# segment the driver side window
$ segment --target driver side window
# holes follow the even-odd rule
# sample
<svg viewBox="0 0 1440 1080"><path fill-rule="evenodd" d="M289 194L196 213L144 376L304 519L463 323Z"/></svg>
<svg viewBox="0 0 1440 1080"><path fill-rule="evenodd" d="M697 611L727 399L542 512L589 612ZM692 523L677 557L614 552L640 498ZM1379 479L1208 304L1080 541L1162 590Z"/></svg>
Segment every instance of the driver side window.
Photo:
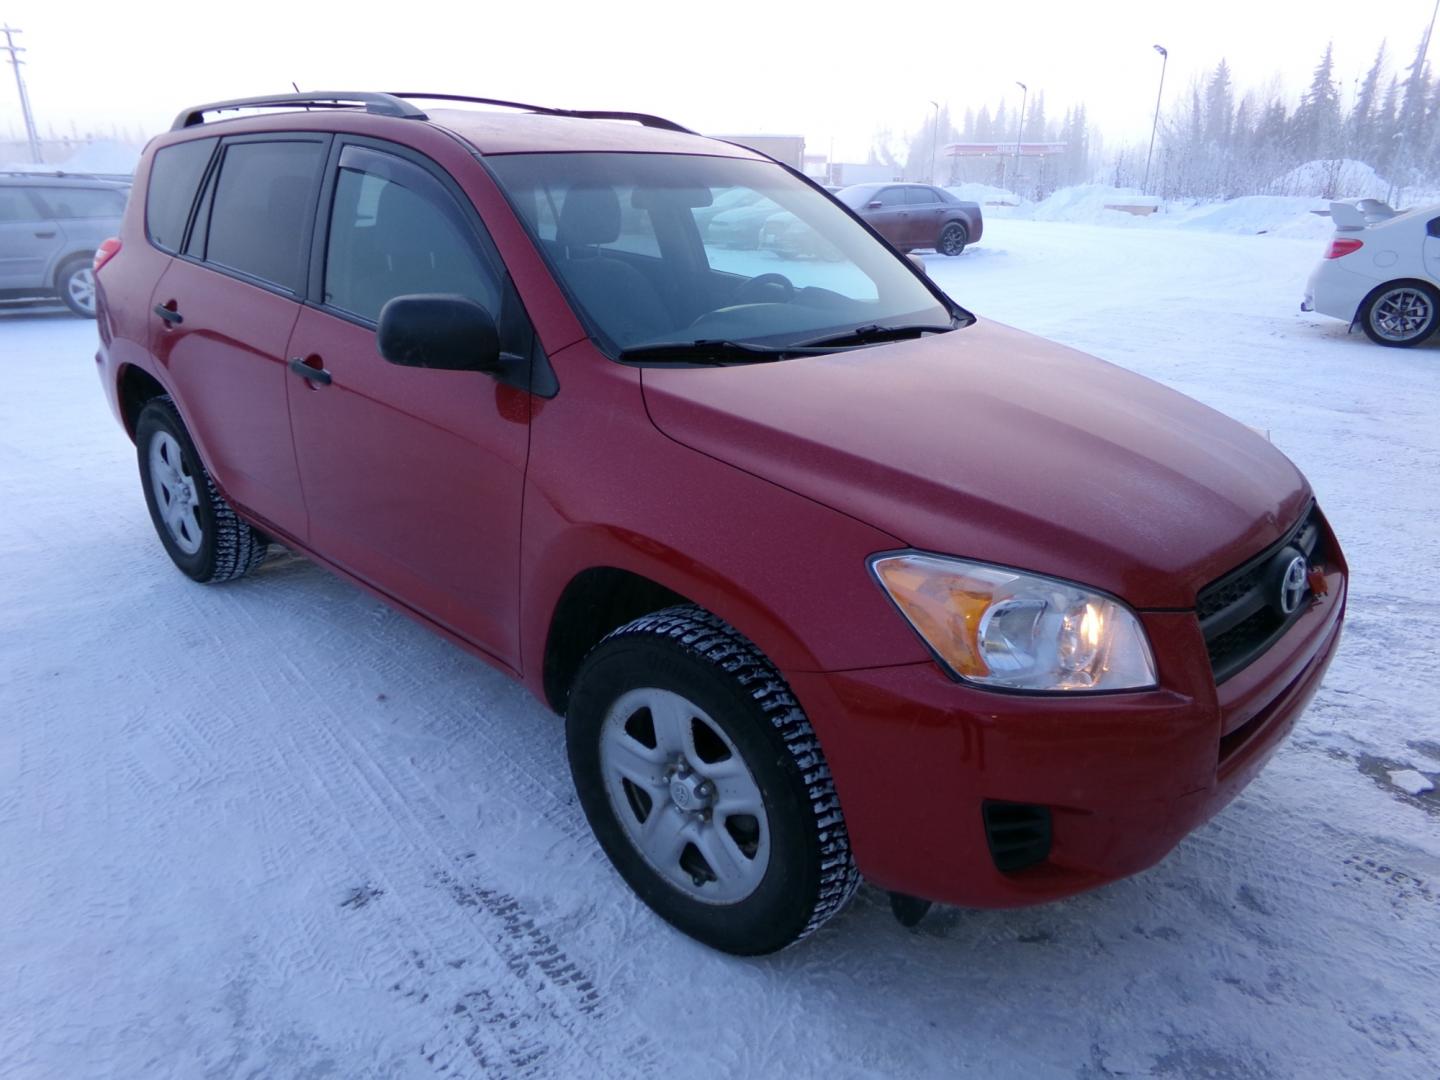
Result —
<svg viewBox="0 0 1440 1080"><path fill-rule="evenodd" d="M324 303L374 323L385 303L397 296L421 293L456 293L477 301L498 318L501 313L501 284L474 243L471 229L448 193L427 171L399 157L363 147L347 146L342 153L332 206L324 272Z"/></svg>

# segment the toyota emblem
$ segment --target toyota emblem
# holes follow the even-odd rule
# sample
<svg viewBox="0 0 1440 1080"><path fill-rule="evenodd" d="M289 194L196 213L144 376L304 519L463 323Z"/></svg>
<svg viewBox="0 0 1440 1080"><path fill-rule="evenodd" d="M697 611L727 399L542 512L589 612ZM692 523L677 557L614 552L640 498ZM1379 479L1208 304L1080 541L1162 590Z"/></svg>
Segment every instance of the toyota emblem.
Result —
<svg viewBox="0 0 1440 1080"><path fill-rule="evenodd" d="M1308 567L1306 558L1302 555L1294 557L1288 564L1281 580L1279 602L1281 612L1288 617L1298 608L1305 594L1308 583Z"/></svg>

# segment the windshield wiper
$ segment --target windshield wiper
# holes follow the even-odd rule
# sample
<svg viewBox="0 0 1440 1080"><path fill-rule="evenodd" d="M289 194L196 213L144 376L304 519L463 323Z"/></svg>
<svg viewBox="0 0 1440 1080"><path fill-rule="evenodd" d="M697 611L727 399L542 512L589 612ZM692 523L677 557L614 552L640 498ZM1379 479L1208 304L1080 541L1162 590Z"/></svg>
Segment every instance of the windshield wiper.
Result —
<svg viewBox="0 0 1440 1080"><path fill-rule="evenodd" d="M830 349L810 345L792 346L771 346L721 339L701 339L690 341L676 341L640 345L624 349L618 354L621 360L673 360L684 362L715 364L773 362L797 355L812 355L828 353Z"/></svg>
<svg viewBox="0 0 1440 1080"><path fill-rule="evenodd" d="M874 324L800 343L800 347L828 347L854 345L864 345L919 337L924 334L949 332L955 326L924 325L885 326Z"/></svg>

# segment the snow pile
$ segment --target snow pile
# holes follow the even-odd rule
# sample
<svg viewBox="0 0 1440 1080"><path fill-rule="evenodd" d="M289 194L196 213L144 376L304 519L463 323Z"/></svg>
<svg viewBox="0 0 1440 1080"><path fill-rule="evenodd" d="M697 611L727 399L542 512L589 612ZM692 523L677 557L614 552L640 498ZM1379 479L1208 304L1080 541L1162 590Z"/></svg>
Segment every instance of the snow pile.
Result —
<svg viewBox="0 0 1440 1080"><path fill-rule="evenodd" d="M1026 216L1037 221L1058 221L1097 224L1132 225L1147 220L1143 216L1116 209L1121 206L1160 208L1160 202L1155 196L1146 196L1136 189L1100 184L1086 184L1059 189L1044 200L1034 205Z"/></svg>
<svg viewBox="0 0 1440 1080"><path fill-rule="evenodd" d="M3 165L4 171L52 173L58 170L64 172L133 175L141 153L138 147L113 140L103 139L85 143L76 147L73 153L61 162L35 163L12 163Z"/></svg>
<svg viewBox="0 0 1440 1080"><path fill-rule="evenodd" d="M1012 191L996 186L975 182L969 182L945 187L946 191L962 200L975 202L986 208L993 206L997 209L1020 207L1027 201Z"/></svg>
<svg viewBox="0 0 1440 1080"><path fill-rule="evenodd" d="M1245 235L1270 234L1302 239L1323 238L1333 232L1333 224L1328 216L1319 216L1312 211L1328 209L1327 201L1319 198L1300 196L1254 195L1215 203L1201 204L1173 215L1171 221L1176 227Z"/></svg>
<svg viewBox="0 0 1440 1080"><path fill-rule="evenodd" d="M1389 192L1389 182L1383 178L1367 163L1352 159L1329 159L1306 162L1277 177L1268 185L1270 194L1278 196L1316 196L1330 198L1371 198L1384 199Z"/></svg>

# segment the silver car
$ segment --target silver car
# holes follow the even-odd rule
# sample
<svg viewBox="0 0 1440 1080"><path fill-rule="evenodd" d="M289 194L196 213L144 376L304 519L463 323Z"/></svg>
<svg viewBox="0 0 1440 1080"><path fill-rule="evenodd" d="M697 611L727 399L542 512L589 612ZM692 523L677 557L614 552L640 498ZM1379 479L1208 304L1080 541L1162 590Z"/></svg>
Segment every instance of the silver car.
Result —
<svg viewBox="0 0 1440 1080"><path fill-rule="evenodd" d="M74 174L0 173L0 300L55 296L78 315L94 318L96 312L93 255L103 240L117 234L130 187L127 179Z"/></svg>

